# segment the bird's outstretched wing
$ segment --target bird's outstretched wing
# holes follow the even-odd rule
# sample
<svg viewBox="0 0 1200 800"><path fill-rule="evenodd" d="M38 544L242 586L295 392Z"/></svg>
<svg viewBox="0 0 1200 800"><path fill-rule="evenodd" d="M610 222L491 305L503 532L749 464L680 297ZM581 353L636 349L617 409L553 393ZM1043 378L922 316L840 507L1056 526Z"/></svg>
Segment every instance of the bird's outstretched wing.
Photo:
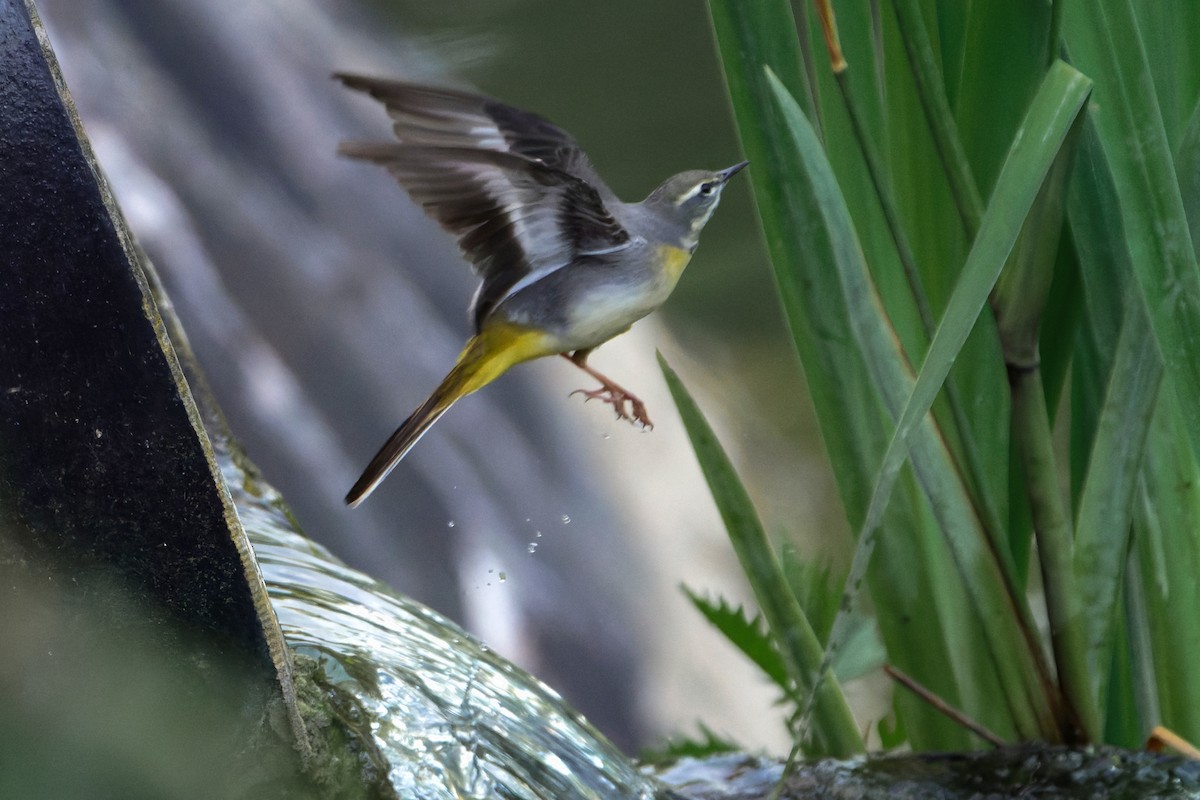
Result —
<svg viewBox="0 0 1200 800"><path fill-rule="evenodd" d="M630 243L630 235L613 217L607 205L618 201L593 170L585 154L568 134L540 116L476 95L388 80L338 74L347 86L367 93L384 103L393 120L397 143L344 143L340 153L383 164L425 210L459 238L459 243L483 281L473 305L474 324L478 327L494 306L518 285L524 286L584 255L614 252Z"/></svg>
<svg viewBox="0 0 1200 800"><path fill-rule="evenodd" d="M536 160L574 176L595 188L604 202L611 202L615 197L591 165L589 159L571 135L541 116L483 96L457 90L419 85L393 80L338 73L336 77L348 87L368 94L383 103L394 122L394 131L398 140L407 144L505 151Z"/></svg>

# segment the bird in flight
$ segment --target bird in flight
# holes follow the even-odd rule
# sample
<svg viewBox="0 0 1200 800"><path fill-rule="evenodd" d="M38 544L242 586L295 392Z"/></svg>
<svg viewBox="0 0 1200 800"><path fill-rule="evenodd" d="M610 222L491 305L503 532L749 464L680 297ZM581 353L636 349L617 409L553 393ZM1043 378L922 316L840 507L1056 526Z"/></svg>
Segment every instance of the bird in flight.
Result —
<svg viewBox="0 0 1200 800"><path fill-rule="evenodd" d="M475 331L445 379L387 440L346 496L347 505L358 506L454 402L486 385L520 362L560 354L600 383L599 388L578 392L611 405L619 418L653 427L642 400L588 364L589 353L659 307L669 296L697 246L700 233L715 211L726 182L748 162L717 171L691 170L670 177L639 203L626 203L614 196L571 135L540 116L474 93L341 73L334 77L383 103L392 121L396 142L343 142L339 153L383 165L420 206L454 236L481 281L469 308Z"/></svg>

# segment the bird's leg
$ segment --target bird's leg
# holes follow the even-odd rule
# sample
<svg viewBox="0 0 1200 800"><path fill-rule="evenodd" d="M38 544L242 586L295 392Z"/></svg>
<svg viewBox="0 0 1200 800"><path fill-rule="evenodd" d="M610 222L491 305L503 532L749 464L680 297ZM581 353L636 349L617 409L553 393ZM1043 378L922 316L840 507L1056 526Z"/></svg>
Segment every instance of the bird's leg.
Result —
<svg viewBox="0 0 1200 800"><path fill-rule="evenodd" d="M578 389L570 394L583 394L586 400L599 399L613 406L619 419L625 419L649 429L654 427L649 418L644 404L640 399L624 388L585 363L592 349L560 354L602 384L595 390ZM629 402L630 412L626 411L625 404Z"/></svg>

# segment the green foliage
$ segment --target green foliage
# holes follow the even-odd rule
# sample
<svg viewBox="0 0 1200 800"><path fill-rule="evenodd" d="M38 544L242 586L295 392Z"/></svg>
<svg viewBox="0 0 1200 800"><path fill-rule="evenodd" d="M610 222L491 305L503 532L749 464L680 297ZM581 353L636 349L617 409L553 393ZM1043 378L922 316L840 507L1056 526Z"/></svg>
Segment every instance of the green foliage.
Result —
<svg viewBox="0 0 1200 800"><path fill-rule="evenodd" d="M734 605L721 596L712 599L701 596L686 586L681 589L692 604L722 635L758 667L781 691L785 700L794 704L797 711L802 707L790 679L772 632L761 614L752 614L740 605ZM785 550L782 560L783 573L789 590L812 625L819 641L825 643L832 627L840 598L840 581L835 582L829 567L799 560L791 550ZM884 651L873 618L857 613L850 622L845 644L832 664L833 673L839 681L846 682L863 676L883 665Z"/></svg>
<svg viewBox="0 0 1200 800"><path fill-rule="evenodd" d="M732 752L739 752L743 749L735 743L722 737L703 724L698 724L699 737L673 737L657 748L645 750L640 754L639 761L644 764L667 764L682 758L702 758Z"/></svg>
<svg viewBox="0 0 1200 800"><path fill-rule="evenodd" d="M801 559L793 548L785 547L782 554L782 563L788 586L813 626L820 641L826 645L842 598L841 587L844 583L844 575L835 576L829 566ZM846 624L845 641L835 654L831 666L833 675L843 683L862 677L882 666L886 655L874 618L864 613L853 613Z"/></svg>
<svg viewBox="0 0 1200 800"><path fill-rule="evenodd" d="M1200 740L1200 683L1190 677L1200 646L1200 447L1200 273L1194 247L1200 236L1200 13L1193 4L1141 4L1130 2L964 3L918 0L816 2L709 0L709 9L780 295L856 547L840 603L811 571L798 583L782 570L721 447L673 372L667 378L783 662L788 685L800 687L799 717L809 752L854 752L862 744L847 734L838 679L869 592L887 659L952 706L1010 740L1139 742L1156 723ZM968 733L903 692L888 737L920 749L977 747ZM760 656L766 644L755 620L718 602L705 615ZM1070 397L1065 453L1051 438L1059 397ZM1025 583L1033 551L1044 592L1031 600ZM1049 637L1037 633L1033 603L1044 603Z"/></svg>
<svg viewBox="0 0 1200 800"><path fill-rule="evenodd" d="M733 606L725 598L708 599L700 596L684 585L681 589L699 612L731 643L764 672L766 676L787 695L792 691L785 665L760 613L750 617L741 605Z"/></svg>
<svg viewBox="0 0 1200 800"><path fill-rule="evenodd" d="M891 750L901 746L909 740L903 725L903 718L898 714L891 720L885 719L878 722L877 729L883 750Z"/></svg>
<svg viewBox="0 0 1200 800"><path fill-rule="evenodd" d="M822 643L826 643L836 615L840 595L840 586L844 580L844 575L835 578L831 568L826 564L804 560L795 548L785 544L781 554L783 567L788 584L814 628L815 632Z"/></svg>
<svg viewBox="0 0 1200 800"><path fill-rule="evenodd" d="M781 568L746 491L711 429L681 382L660 355L659 361L729 535L732 544L767 622L771 628L791 684L812 697L812 713L817 721L809 747L813 753L852 754L863 750L863 744L839 685L831 681L815 682L822 656L822 648L798 603L788 587Z"/></svg>

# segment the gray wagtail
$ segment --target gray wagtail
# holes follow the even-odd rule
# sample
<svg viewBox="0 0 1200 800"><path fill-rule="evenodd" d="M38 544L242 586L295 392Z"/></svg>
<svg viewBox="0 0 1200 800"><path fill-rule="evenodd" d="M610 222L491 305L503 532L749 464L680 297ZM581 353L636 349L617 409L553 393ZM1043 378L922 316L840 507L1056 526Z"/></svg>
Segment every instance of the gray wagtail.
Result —
<svg viewBox="0 0 1200 800"><path fill-rule="evenodd" d="M624 203L606 186L572 136L538 115L469 93L346 74L335 75L348 87L368 93L386 106L398 142L341 144L339 153L384 165L418 204L452 234L482 281L469 307L475 330L448 376L388 439L344 499L353 508L369 495L443 413L460 398L487 385L517 363L560 354L601 383L598 389L579 392L612 405L618 417L651 427L643 401L587 364L588 354L660 306L671 293L698 244L699 235L716 208L725 184L747 161L719 171L687 171L669 178L640 203Z"/></svg>

